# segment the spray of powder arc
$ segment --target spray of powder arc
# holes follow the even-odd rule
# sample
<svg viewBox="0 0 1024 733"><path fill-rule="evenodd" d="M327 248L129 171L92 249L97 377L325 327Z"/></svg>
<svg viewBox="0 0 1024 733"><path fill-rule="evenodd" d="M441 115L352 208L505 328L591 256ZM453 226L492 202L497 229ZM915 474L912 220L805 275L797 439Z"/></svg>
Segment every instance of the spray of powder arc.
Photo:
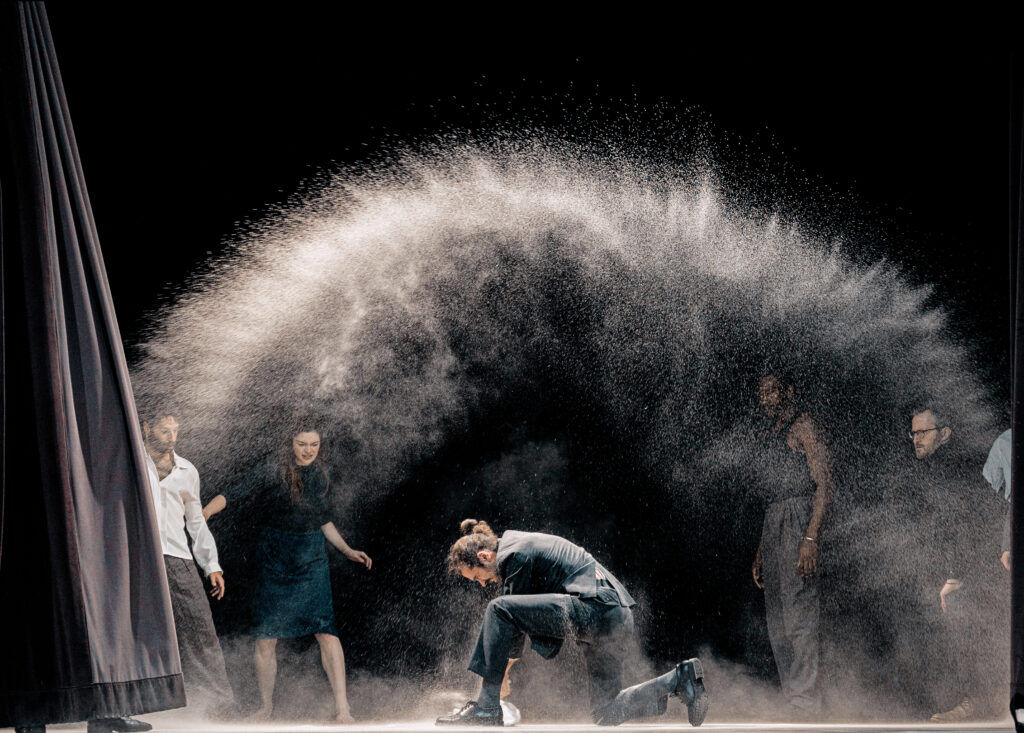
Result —
<svg viewBox="0 0 1024 733"><path fill-rule="evenodd" d="M833 243L817 241L794 225L743 208L703 179L614 157L597 158L565 146L472 145L405 160L373 173L343 174L254 227L229 255L211 264L159 318L133 374L139 400L176 404L194 453L209 451L202 475L207 485L223 485L276 447L283 417L315 410L328 434L345 435L344 490L335 497L339 514L380 499L479 417L527 394L540 401L552 386L600 406L603 421L629 440L636 469L692 521L712 523L743 490L758 459L750 425L760 375L780 366L798 382L801 401L830 434L839 490L831 527L850 578L848 597L869 598L849 621L844 659L861 660L876 676L874 688L852 671L842 685L890 690L894 679L907 695L925 694L911 608L920 600L908 584L925 560L906 550L915 541L928 545L911 520L928 509L918 500L909 506L901 493L913 468L905 435L912 407L922 402L940 403L956 422L960 449L983 455L996 424L966 351L947 336L943 312L927 307L928 291L910 286L888 264L858 264ZM413 636L461 669L467 638L434 628ZM520 527L552 526L552 502L534 493L519 498ZM447 589L416 608L423 618L444 618ZM877 675L879 653L890 671ZM1003 642L985 638L994 655Z"/></svg>

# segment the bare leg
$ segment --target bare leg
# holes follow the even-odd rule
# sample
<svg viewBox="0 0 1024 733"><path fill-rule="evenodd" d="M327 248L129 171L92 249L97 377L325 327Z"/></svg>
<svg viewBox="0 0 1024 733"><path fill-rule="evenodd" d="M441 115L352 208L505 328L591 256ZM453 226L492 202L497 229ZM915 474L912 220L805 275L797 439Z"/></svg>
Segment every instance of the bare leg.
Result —
<svg viewBox="0 0 1024 733"><path fill-rule="evenodd" d="M322 663L333 691L336 702L336 722L345 723L355 723L351 715L347 698L345 665L343 649L338 637L331 634L316 634L315 636L320 646Z"/></svg>
<svg viewBox="0 0 1024 733"><path fill-rule="evenodd" d="M257 720L266 720L271 717L273 710L273 695L276 677L277 667L276 651L277 639L257 639L254 656L258 684L261 700L260 707L250 719Z"/></svg>

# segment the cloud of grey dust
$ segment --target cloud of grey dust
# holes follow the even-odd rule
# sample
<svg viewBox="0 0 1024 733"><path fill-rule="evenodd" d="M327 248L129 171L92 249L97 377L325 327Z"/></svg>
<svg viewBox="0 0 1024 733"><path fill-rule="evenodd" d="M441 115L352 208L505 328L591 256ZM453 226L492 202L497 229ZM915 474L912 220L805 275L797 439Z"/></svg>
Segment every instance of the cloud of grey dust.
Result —
<svg viewBox="0 0 1024 733"><path fill-rule="evenodd" d="M564 144L471 143L402 160L385 169L339 176L255 226L227 255L211 263L157 320L132 375L140 401L169 401L179 407L193 453L206 452L203 482L220 487L276 448L275 426L297 410L315 410L345 442L344 490L334 498L341 517L381 501L486 406L527 385L576 380L637 449L636 471L658 485L692 521L717 521L725 506L741 501L758 456L750 416L756 412L756 383L768 365L784 363L800 385L801 404L818 417L833 443L839 496L831 530L840 566L852 574L847 634L837 631L831 653L846 663L835 685L867 690L865 700L897 683L905 697L930 695L930 683L920 675L914 616L925 602L907 586L920 561L908 555L918 517L928 504L901 504L901 487L914 480L905 437L913 404L940 402L956 421L960 448L983 456L998 424L967 351L948 334L945 314L888 263L859 264L836 242L818 241L795 222L746 208L716 188L714 177L639 164L625 156L598 157ZM470 599L440 573L423 580L417 592L442 599L380 609L371 624L383 635L434 648L443 670L430 679L455 680L462 672L473 629L436 623L444 604ZM519 459L514 453L479 469L474 481L503 486L528 515L553 502L565 459L558 446L526 441ZM712 718L759 714L748 689L714 704ZM571 520L547 514L532 529L573 532ZM993 633L973 642L997 656L1006 642ZM861 684L857 666L876 675L880 654L890 672ZM418 685L426 678L409 667L396 679ZM461 512L460 494L450 495L445 506ZM390 682L372 681L365 689L388 690ZM891 710L908 710L894 695ZM717 667L739 677L728 661Z"/></svg>

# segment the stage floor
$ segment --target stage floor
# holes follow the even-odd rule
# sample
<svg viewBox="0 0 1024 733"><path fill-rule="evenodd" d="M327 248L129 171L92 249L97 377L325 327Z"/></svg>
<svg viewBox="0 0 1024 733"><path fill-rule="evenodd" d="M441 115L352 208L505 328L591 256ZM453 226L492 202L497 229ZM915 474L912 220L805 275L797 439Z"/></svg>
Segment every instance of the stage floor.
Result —
<svg viewBox="0 0 1024 733"><path fill-rule="evenodd" d="M437 733L450 728L435 727L430 720L385 723L359 723L347 726L276 722L272 724L212 724L196 720L185 721L168 718L162 720L163 715L148 715L143 717L154 725L154 733L198 733L203 730L212 733L376 733L394 732L407 733ZM923 723L842 725L767 723L705 723L699 730L711 733L783 733L790 731L801 733L917 733L921 731L957 731L985 733L1012 730L1012 723L1008 718L1004 721L949 725ZM552 733L566 731L577 733L607 733L608 728L587 724L521 724L513 727L525 733ZM615 729L646 732L693 730L684 720L671 723L626 724ZM48 730L72 733L84 733L87 727L83 724L48 725ZM489 727L472 727L455 730L494 730ZM14 729L0 729L5 733Z"/></svg>

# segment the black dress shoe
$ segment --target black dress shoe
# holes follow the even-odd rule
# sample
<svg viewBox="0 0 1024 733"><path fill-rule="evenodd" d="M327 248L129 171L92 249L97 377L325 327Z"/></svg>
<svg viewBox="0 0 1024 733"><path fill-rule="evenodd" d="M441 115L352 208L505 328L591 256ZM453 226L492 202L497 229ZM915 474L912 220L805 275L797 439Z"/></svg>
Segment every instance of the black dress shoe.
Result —
<svg viewBox="0 0 1024 733"><path fill-rule="evenodd" d="M687 706L689 723L693 726L700 726L705 719L708 709L708 696L703 681L704 674L702 665L699 659L693 658L677 665L677 683L674 693Z"/></svg>
<svg viewBox="0 0 1024 733"><path fill-rule="evenodd" d="M45 725L35 725L31 726L21 726L15 727L16 733L45 733Z"/></svg>
<svg viewBox="0 0 1024 733"><path fill-rule="evenodd" d="M492 708L480 708L476 701L470 701L455 713L437 718L435 725L487 725L500 726L504 724L502 709L498 707Z"/></svg>
<svg viewBox="0 0 1024 733"><path fill-rule="evenodd" d="M87 728L88 733L139 733L152 730L152 724L129 717L125 716L124 717L106 718L96 719L88 721Z"/></svg>

